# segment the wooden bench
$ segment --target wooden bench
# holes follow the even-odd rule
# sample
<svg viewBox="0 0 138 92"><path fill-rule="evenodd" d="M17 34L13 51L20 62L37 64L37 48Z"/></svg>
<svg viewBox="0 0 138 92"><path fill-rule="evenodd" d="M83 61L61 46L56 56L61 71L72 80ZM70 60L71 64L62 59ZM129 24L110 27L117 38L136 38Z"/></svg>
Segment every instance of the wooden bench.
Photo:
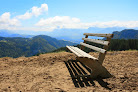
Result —
<svg viewBox="0 0 138 92"><path fill-rule="evenodd" d="M77 48L79 47L70 46L66 46L67 48L77 56L77 60L78 60L91 69L91 74L89 75L93 78L101 77L103 78L107 78L112 77L112 76L102 64L104 60L106 53L108 49L109 45L110 42L112 37L113 37L113 34L102 34L88 33L84 33L85 36L86 37L81 39L85 41L80 43L81 47L81 49ZM84 47L86 47L99 52L99 54L98 58L96 58L87 53L83 51L84 49ZM89 36L95 36L102 37L106 37L106 40L91 39L87 37ZM103 45L103 48L101 48L94 46L91 45L86 43L86 42L90 42Z"/></svg>

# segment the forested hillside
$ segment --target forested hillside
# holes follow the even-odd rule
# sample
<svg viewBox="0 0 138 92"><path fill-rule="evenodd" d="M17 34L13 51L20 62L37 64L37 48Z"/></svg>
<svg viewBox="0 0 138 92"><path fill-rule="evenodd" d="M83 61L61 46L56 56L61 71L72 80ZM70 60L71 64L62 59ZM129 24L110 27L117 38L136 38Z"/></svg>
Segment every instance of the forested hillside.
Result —
<svg viewBox="0 0 138 92"><path fill-rule="evenodd" d="M138 39L138 30L132 29L126 29L119 32L120 31L114 31L113 33L114 35L113 39Z"/></svg>
<svg viewBox="0 0 138 92"><path fill-rule="evenodd" d="M15 37L9 38L11 37L4 38L6 37L0 37L0 57L7 57L5 56L12 57L27 56L31 56L35 54L40 53L49 52L61 47L65 47L67 45L75 45L77 44L68 41L58 40L54 38L44 35L38 35L40 36L36 36L32 38L25 38Z"/></svg>
<svg viewBox="0 0 138 92"><path fill-rule="evenodd" d="M127 39L129 40L123 39L112 39L110 45L109 50L116 51L129 50L138 50L138 39Z"/></svg>

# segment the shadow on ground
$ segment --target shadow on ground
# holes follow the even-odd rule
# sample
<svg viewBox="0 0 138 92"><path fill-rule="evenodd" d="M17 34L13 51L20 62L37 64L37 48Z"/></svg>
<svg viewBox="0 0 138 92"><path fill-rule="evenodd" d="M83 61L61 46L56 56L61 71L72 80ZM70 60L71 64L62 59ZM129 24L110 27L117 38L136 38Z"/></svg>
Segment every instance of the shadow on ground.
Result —
<svg viewBox="0 0 138 92"><path fill-rule="evenodd" d="M91 70L86 66L80 62L76 60L70 60L66 62L64 62L70 74L75 87L79 88L82 87L95 86L94 80L95 81L96 81L103 87L109 90L110 90L112 89L108 87L109 83L103 81L103 79L101 78L94 79L90 78L90 76Z"/></svg>

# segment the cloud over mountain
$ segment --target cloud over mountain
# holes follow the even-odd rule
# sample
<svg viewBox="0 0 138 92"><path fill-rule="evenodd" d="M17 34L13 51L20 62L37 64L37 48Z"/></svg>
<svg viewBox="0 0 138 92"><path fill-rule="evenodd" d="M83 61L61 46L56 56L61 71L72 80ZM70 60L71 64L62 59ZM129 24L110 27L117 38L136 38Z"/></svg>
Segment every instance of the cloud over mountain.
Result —
<svg viewBox="0 0 138 92"><path fill-rule="evenodd" d="M138 21L115 21L99 22L92 22L88 23L80 22L82 21L78 18L74 18L73 16L73 18L69 16L54 16L56 17L52 17L45 19L43 19L43 18L38 21L35 25L37 27L41 27L40 31L41 30L42 31L47 31L47 28L50 32L51 31L58 28L67 28L71 29L69 28L74 29L74 28L77 29L86 29L90 27L97 27L101 28L116 27L122 27L131 28L138 27ZM45 29L42 30L42 27L43 28Z"/></svg>
<svg viewBox="0 0 138 92"><path fill-rule="evenodd" d="M40 19L40 21L34 25L37 25L35 26L45 27L53 29L60 28L78 28L80 21L80 19L76 18L72 18L68 16L54 16L56 17L52 17L45 19Z"/></svg>

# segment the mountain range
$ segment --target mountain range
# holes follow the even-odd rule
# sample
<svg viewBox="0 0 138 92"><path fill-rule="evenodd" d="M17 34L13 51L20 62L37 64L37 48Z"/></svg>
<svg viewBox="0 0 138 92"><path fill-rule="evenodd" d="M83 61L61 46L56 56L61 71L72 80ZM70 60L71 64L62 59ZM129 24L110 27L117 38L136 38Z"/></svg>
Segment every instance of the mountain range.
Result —
<svg viewBox="0 0 138 92"><path fill-rule="evenodd" d="M94 27L90 27L87 29L64 29L66 28L59 29L55 29L52 31L33 31L15 30L16 31L8 30L0 30L0 36L3 37L17 37L30 38L34 36L41 35L47 35L51 37L55 38L59 40L65 40L74 42L79 43L82 41L81 38L84 37L83 33L113 33L114 31L114 34L120 34L119 31L120 33L123 29L124 30L129 28L121 27L110 27L104 28ZM137 32L138 28L134 28ZM128 29L132 31L134 30ZM117 32L118 30L118 33Z"/></svg>
<svg viewBox="0 0 138 92"><path fill-rule="evenodd" d="M51 37L55 38L59 40L66 40L79 43L80 42L82 41L81 38L84 37L83 33L111 33L115 31L120 31L126 29L125 27L112 27L104 28L94 27L90 27L86 29L68 29L70 28L66 29L68 28L55 29L52 31L41 31L37 30L39 31L35 31L25 30L26 31L22 30L13 30L15 31L11 30L0 30L0 36L5 37L22 37L26 38L27 36L27 38L32 37L38 35L47 35Z"/></svg>
<svg viewBox="0 0 138 92"><path fill-rule="evenodd" d="M61 47L65 47L67 45L76 45L76 43L71 42L62 40L58 40L49 36L43 35L37 35L39 36L35 36L31 38L27 38L15 37L0 37L0 57L7 57L5 56L12 57L26 56L30 56L34 55L38 53L44 53L49 52Z"/></svg>
<svg viewBox="0 0 138 92"><path fill-rule="evenodd" d="M5 57L7 56L12 57L27 56L31 56L39 53L43 53L50 52L57 49L61 47L65 47L67 45L76 45L81 41L82 34L84 34L81 32L87 32L87 30L83 31L75 32L75 34L78 34L78 36L76 36L76 38L74 36L71 38L67 36L66 38L67 33L62 33L62 35L61 37L57 37L57 39L46 35L36 35L38 36L30 35L25 35L14 33L10 32L12 31L4 30L6 31L2 30L4 31L0 31L0 57ZM114 36L113 39L138 39L138 30L130 29L125 29L121 31L115 31L113 32ZM68 35L75 35L70 33L72 33L71 29L69 30L68 28ZM110 30L113 28L107 28L105 29L100 29L103 30ZM76 40L78 40L78 41L78 43L74 43L75 41ZM80 38L79 41L77 38L78 38L79 35L81 35L79 38ZM64 40L59 40L61 39L66 39ZM71 39L76 39L75 40L70 40ZM54 33L57 35L59 34ZM66 35L63 36L63 34L64 34ZM92 28L88 29L91 30L91 29ZM92 32L95 33L97 32ZM101 32L104 33L106 32ZM77 31L77 29L75 30ZM96 31L96 28L95 29Z"/></svg>
<svg viewBox="0 0 138 92"><path fill-rule="evenodd" d="M35 35L29 35L19 34L12 31L6 30L0 30L0 37L16 37L29 38L33 37Z"/></svg>

